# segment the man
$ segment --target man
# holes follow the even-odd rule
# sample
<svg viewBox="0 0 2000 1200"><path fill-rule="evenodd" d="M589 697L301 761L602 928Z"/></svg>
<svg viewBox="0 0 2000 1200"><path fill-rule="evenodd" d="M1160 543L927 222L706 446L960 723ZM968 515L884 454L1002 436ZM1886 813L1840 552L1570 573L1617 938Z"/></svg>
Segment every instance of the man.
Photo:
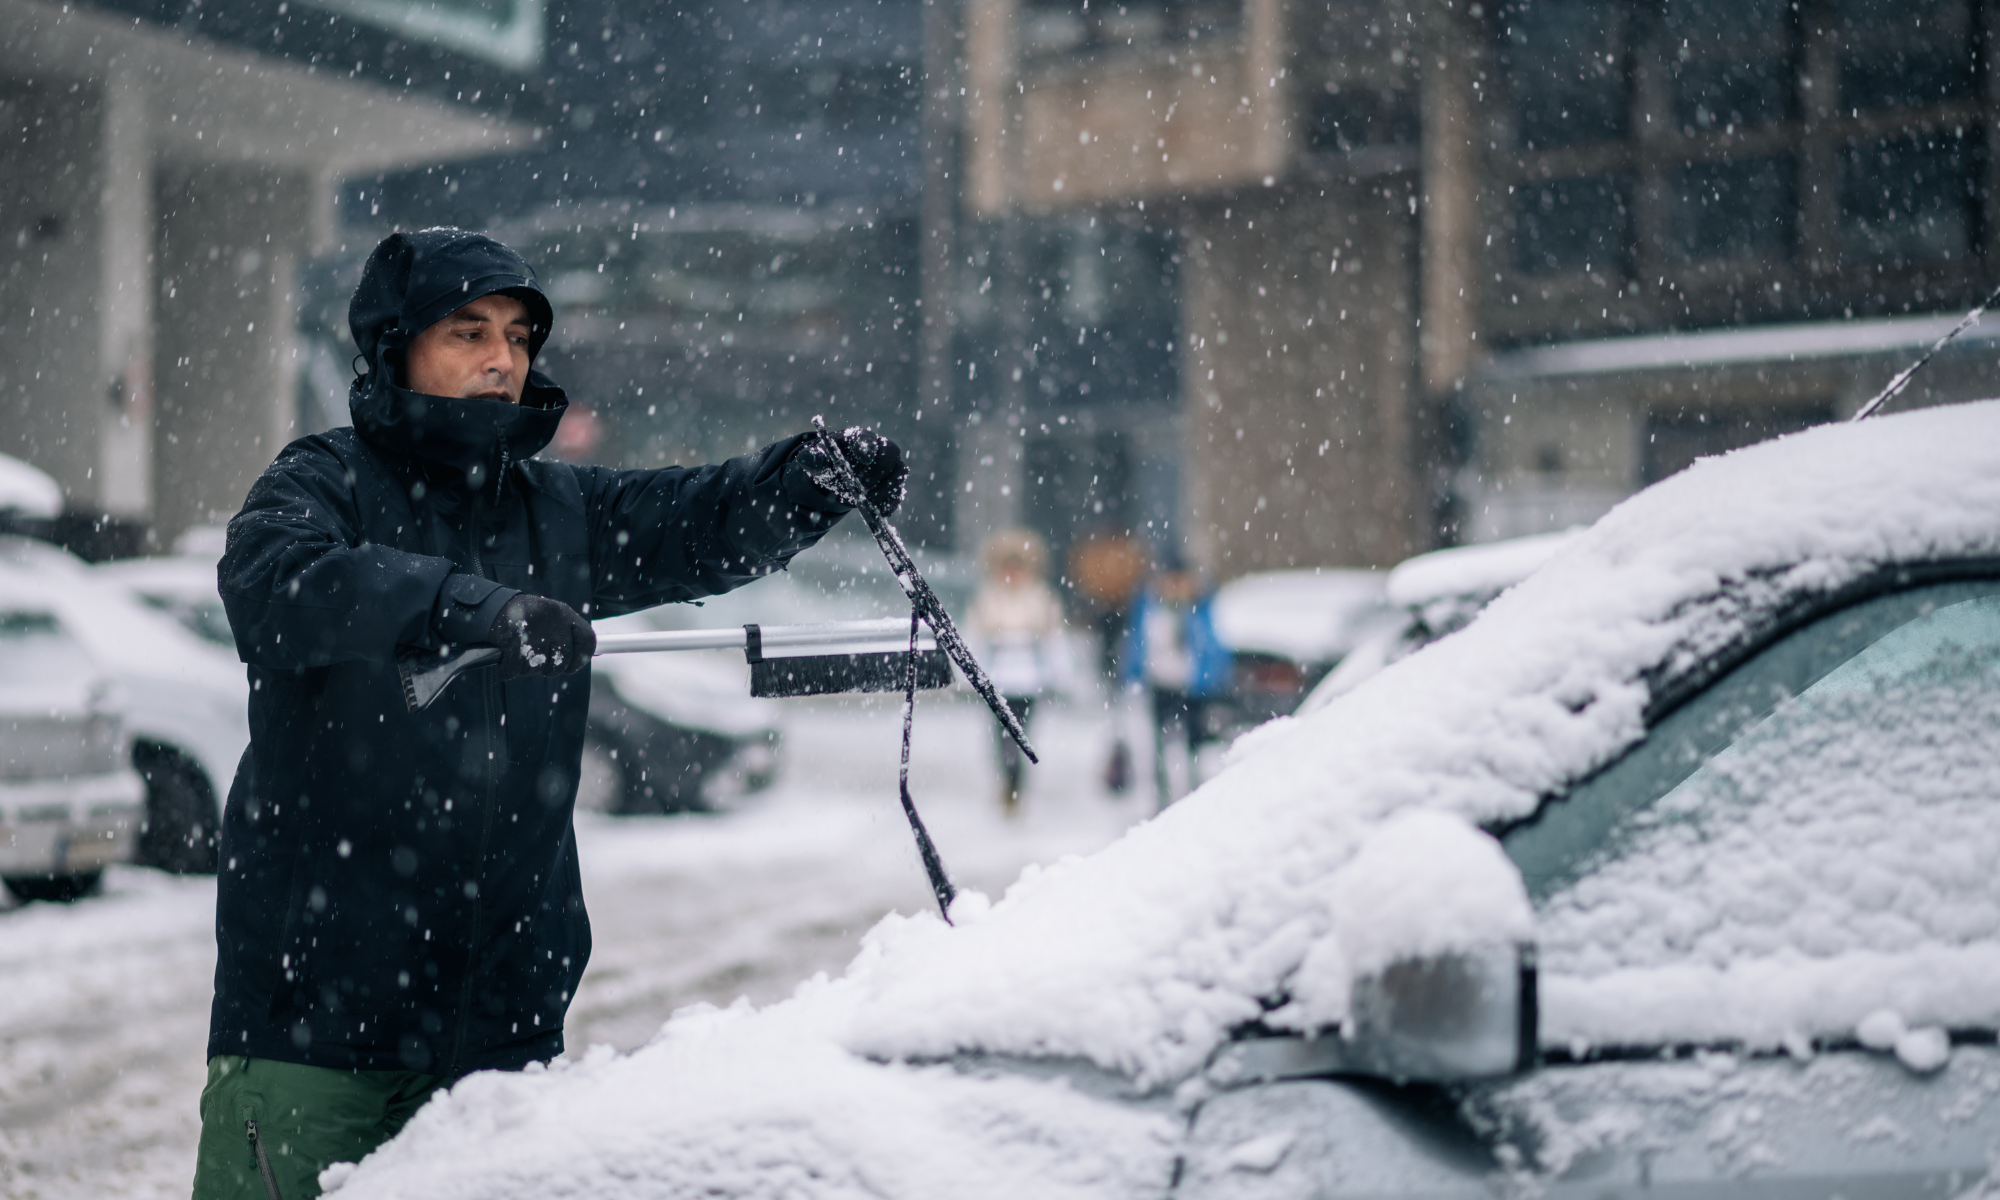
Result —
<svg viewBox="0 0 2000 1200"><path fill-rule="evenodd" d="M715 467L622 471L533 460L562 419L565 393L531 367L551 327L552 309L520 256L485 236L446 229L390 236L374 250L349 309L350 328L368 368L351 389L352 426L292 443L260 477L231 525L218 579L241 657L250 665L252 741L228 798L221 831L217 927L219 953L195 1197L312 1197L325 1165L358 1159L392 1134L435 1090L476 1069L518 1069L562 1052L562 1021L591 949L571 825L595 641L588 619L725 592L775 570L818 540L851 505L834 495L831 453L819 435L801 435ZM465 643L498 646L501 661L459 678L424 712L407 711L394 662L401 648L440 652ZM871 432L837 434L872 503L893 511L907 478L900 449Z"/></svg>

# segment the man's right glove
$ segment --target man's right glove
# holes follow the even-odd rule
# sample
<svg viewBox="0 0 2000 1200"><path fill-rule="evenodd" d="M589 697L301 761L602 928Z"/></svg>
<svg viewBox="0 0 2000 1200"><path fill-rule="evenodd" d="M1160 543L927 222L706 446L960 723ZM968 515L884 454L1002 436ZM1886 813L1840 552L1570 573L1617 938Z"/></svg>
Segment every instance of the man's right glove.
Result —
<svg viewBox="0 0 2000 1200"><path fill-rule="evenodd" d="M858 507L857 499L843 483L826 441L835 441L863 487L865 496L881 516L893 515L904 499L909 472L900 446L872 430L852 426L838 432L816 432L804 438L794 451L788 469L796 466L817 489L850 507Z"/></svg>
<svg viewBox="0 0 2000 1200"><path fill-rule="evenodd" d="M508 601L495 619L486 639L500 649L502 656L497 665L501 680L510 680L526 674L551 675L569 674L585 667L596 647L596 636L591 624L568 606L556 600L521 592Z"/></svg>

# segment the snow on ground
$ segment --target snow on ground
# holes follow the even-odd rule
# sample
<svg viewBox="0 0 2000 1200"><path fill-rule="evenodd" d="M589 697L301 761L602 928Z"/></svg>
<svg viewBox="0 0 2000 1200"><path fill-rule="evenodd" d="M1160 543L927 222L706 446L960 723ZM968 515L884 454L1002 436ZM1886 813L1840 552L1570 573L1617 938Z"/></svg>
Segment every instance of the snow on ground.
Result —
<svg viewBox="0 0 2000 1200"><path fill-rule="evenodd" d="M573 1057L595 1042L627 1050L647 1042L674 1009L696 1002L772 1001L819 970L837 970L855 955L861 934L888 911L918 912L933 903L895 795L898 711L892 702L788 702L786 772L772 791L719 818L583 819L578 839L597 945L567 1026ZM130 868L110 872L104 894L71 906L32 905L0 911L0 1135L0 1196L10 1200L185 1199L192 1172L213 966L213 882ZM965 886L998 891L1025 865L1096 848L1143 814L1150 800L1105 798L1093 785L1103 751L1101 719L1084 709L1047 709L1034 730L1048 766L1033 773L1023 819L1009 824L999 814L986 717L962 700L925 700L918 713L912 789L949 868Z"/></svg>

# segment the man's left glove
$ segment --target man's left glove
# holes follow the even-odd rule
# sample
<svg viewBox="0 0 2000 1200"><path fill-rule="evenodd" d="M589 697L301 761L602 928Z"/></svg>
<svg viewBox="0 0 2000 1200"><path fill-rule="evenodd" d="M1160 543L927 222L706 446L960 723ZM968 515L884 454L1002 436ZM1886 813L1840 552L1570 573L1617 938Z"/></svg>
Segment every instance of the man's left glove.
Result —
<svg viewBox="0 0 2000 1200"><path fill-rule="evenodd" d="M787 469L799 468L816 488L850 507L859 507L858 498L846 487L825 441L835 441L860 482L867 499L880 515L887 517L898 509L904 498L909 473L902 450L892 441L871 430L853 426L835 433L818 431L807 436L796 448Z"/></svg>
<svg viewBox="0 0 2000 1200"><path fill-rule="evenodd" d="M585 667L596 647L596 636L591 624L568 606L556 600L520 592L503 607L490 628L487 640L500 649L499 674L503 682L526 674L551 675L569 674Z"/></svg>

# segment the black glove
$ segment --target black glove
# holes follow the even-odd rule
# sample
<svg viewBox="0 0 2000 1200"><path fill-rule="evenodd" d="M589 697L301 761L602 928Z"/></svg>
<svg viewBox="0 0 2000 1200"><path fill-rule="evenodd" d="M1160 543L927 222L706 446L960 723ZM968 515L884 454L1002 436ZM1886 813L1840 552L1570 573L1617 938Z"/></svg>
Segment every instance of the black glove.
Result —
<svg viewBox="0 0 2000 1200"><path fill-rule="evenodd" d="M596 635L591 624L563 602L521 592L506 603L490 627L487 640L500 649L499 674L503 682L526 674L559 675L576 672L586 666L596 646Z"/></svg>
<svg viewBox="0 0 2000 1200"><path fill-rule="evenodd" d="M788 466L798 467L816 488L850 507L859 507L859 500L844 483L825 441L831 438L838 446L861 483L866 498L879 514L886 517L894 513L903 501L909 473L902 450L892 441L871 430L853 426L840 431L808 435L798 446Z"/></svg>

